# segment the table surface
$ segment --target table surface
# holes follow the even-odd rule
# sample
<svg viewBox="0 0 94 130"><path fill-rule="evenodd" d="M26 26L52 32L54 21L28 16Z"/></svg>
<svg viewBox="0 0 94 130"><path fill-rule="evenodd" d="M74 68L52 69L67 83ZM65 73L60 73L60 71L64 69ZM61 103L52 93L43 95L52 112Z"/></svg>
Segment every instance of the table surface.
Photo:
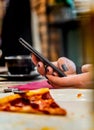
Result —
<svg viewBox="0 0 94 130"><path fill-rule="evenodd" d="M50 92L55 101L63 108L66 109L67 113L67 115L65 116L45 115L37 114L28 113L30 114L7 112L0 112L0 129L3 130L94 130L94 113L92 110L92 105L93 101L92 96L93 93L92 90L88 90L86 89L82 90L78 89L51 89ZM7 94L0 94L0 97L4 96L7 95ZM83 95L80 97L77 96L79 93ZM9 95L9 92L8 94Z"/></svg>
<svg viewBox="0 0 94 130"><path fill-rule="evenodd" d="M50 91L52 96L54 99L61 107L66 109L67 111L67 116L54 116L44 115L30 114L18 113L0 112L0 129L5 130L44 130L70 130L68 129L77 130L93 130L94 128L94 112L92 108L93 100L92 95L94 94L94 90L90 89L51 89ZM32 80L30 81L6 81L5 79L1 78L0 79L0 89L15 85L23 84L28 83L32 81L33 82L39 80L43 80L42 76L41 78ZM8 94L1 93L0 96L0 97L5 96ZM76 95L81 94L80 98ZM3 72L4 70L4 68L0 68ZM10 94L12 93L7 93Z"/></svg>
<svg viewBox="0 0 94 130"><path fill-rule="evenodd" d="M39 75L38 77L37 75L37 77L33 79L32 77L31 81L29 78L29 80L19 81L15 81L11 80L13 81L9 80L8 80L5 78L0 77L0 89L5 88L11 86L15 85L13 86L18 85L22 85L30 82L39 81L44 79L45 78ZM7 68L5 67L0 67L0 74L5 74L3 73L7 72Z"/></svg>

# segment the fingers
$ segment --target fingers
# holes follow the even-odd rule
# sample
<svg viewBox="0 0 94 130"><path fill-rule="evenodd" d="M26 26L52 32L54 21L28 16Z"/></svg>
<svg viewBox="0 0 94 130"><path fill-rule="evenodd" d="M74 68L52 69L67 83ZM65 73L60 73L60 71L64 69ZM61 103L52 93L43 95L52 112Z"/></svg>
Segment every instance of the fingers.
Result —
<svg viewBox="0 0 94 130"><path fill-rule="evenodd" d="M45 75L45 67L43 63L42 62L38 62L37 66L37 70L41 75Z"/></svg>
<svg viewBox="0 0 94 130"><path fill-rule="evenodd" d="M45 68L43 63L39 61L39 59L33 54L32 53L31 58L32 62L37 66L37 71L42 75L46 74L45 73Z"/></svg>
<svg viewBox="0 0 94 130"><path fill-rule="evenodd" d="M74 63L75 62L73 62L67 58L63 57L62 57L58 59L57 64L58 62L58 66L63 72L64 70L66 74L74 74L76 71L76 67Z"/></svg>
<svg viewBox="0 0 94 130"><path fill-rule="evenodd" d="M74 63L70 60L64 57L60 58L59 58L57 62L53 62L53 64L63 71L63 73L64 71L66 75L69 74L74 74L76 71L76 67ZM53 74L53 70L49 65L47 68L47 65L45 69L45 65L44 67L43 63L40 62L39 64L39 59L37 59L35 55L32 54L32 60L33 62L37 67L38 72L43 75L47 74L51 74L49 75ZM58 75L54 72L55 74L53 75ZM45 70L46 68L46 72Z"/></svg>
<svg viewBox="0 0 94 130"><path fill-rule="evenodd" d="M38 62L39 61L37 57L33 54L32 53L31 58L32 61L36 66Z"/></svg>
<svg viewBox="0 0 94 130"><path fill-rule="evenodd" d="M87 65L83 65L82 68L82 72L89 72L93 71L93 65L89 64L85 64Z"/></svg>
<svg viewBox="0 0 94 130"><path fill-rule="evenodd" d="M45 75L47 73L48 74L52 74L53 73L53 69L52 68L48 66L49 67L46 66L40 61L39 60L33 53L31 56L32 63L33 62L37 67L38 72L42 75Z"/></svg>
<svg viewBox="0 0 94 130"><path fill-rule="evenodd" d="M43 75L48 74L53 74L53 69L49 66L45 66L33 53L31 56L32 61L37 67L38 72ZM57 62L53 62L53 63L55 66Z"/></svg>
<svg viewBox="0 0 94 130"><path fill-rule="evenodd" d="M42 62L38 62L37 67L38 72L43 75L49 74L49 75L53 74L53 69L49 66L45 66Z"/></svg>
<svg viewBox="0 0 94 130"><path fill-rule="evenodd" d="M87 83L92 83L92 78L90 73L88 72L89 73L85 73L77 75L72 75L65 77L61 78L56 76L50 75L45 76L48 78L50 84L55 88L62 88L67 87L71 87L75 88L73 87L78 88L90 88L86 86L89 84Z"/></svg>
<svg viewBox="0 0 94 130"><path fill-rule="evenodd" d="M75 79L72 79L72 77L69 78L69 77L70 76L61 78L56 76L50 75L45 76L48 78L49 82L53 87L58 88L70 87L71 86L75 84L73 83L75 82L71 82ZM77 83L78 82L75 83L76 85Z"/></svg>
<svg viewBox="0 0 94 130"><path fill-rule="evenodd" d="M70 60L64 57L60 58L59 58L57 62L52 62L55 66L62 70L66 75L71 74L75 74L76 70L76 67L74 63ZM53 75L57 75L57 73L53 72L53 70L49 65L47 68L46 66L46 71L43 70L43 72L42 69L43 69L44 69L45 67L45 66L40 66L40 68L38 68L38 70L41 74L41 70L42 72L42 76L43 75L48 74ZM42 68L43 67L44 67L44 68Z"/></svg>

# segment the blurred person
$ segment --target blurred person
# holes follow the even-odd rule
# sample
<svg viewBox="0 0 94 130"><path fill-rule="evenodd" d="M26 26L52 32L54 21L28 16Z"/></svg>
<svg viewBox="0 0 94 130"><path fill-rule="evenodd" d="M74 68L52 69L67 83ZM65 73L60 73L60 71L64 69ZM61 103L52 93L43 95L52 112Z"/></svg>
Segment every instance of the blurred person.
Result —
<svg viewBox="0 0 94 130"><path fill-rule="evenodd" d="M19 37L23 37L26 40L30 42L31 40L32 42L31 21L31 8L30 1L28 0L6 0L8 1L7 4L5 13L3 19L1 35L1 44L2 54L2 58L0 60L0 65L4 65L5 64L4 62L4 58L5 56L20 55L28 55L29 53L25 48L24 50L21 44L20 46L19 40L18 42Z"/></svg>
<svg viewBox="0 0 94 130"><path fill-rule="evenodd" d="M55 88L73 87L78 88L92 88L93 82L93 66L92 64L88 64L84 65L80 68L81 70L77 72L77 69L75 63L69 59L65 57L63 57L59 58L56 62L53 62L53 64L63 71L67 76L65 77L59 77L56 72L53 72L53 70L49 65L45 70L45 64L44 66L43 62L39 61L36 57L36 56L32 54L32 59L33 63L37 66L37 69L39 73L47 78L49 83Z"/></svg>

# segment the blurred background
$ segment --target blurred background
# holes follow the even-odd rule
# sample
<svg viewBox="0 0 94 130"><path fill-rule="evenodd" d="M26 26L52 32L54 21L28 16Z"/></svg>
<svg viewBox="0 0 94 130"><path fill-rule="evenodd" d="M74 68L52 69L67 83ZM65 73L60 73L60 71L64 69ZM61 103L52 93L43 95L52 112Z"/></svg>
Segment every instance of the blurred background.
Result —
<svg viewBox="0 0 94 130"><path fill-rule="evenodd" d="M30 53L21 46L18 42L19 37L23 37L26 40L35 48L51 61L56 61L59 57L64 56L71 59L72 60L79 66L83 65L81 64L91 63L93 62L93 58L94 38L94 1L92 0L0 0L0 65L4 65L4 58L5 56L14 55L26 55Z"/></svg>

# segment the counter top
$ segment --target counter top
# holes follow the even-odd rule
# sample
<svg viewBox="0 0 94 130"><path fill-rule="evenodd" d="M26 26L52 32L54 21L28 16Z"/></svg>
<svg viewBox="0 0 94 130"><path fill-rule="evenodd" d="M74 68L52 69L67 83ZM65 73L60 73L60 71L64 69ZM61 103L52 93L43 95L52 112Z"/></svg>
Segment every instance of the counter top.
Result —
<svg viewBox="0 0 94 130"><path fill-rule="evenodd" d="M94 113L92 109L92 104L93 102L92 97L93 91L91 90L83 89L85 90L75 89L61 89L55 90L57 89L51 89L50 92L52 96L59 105L67 111L67 115L65 116L56 116L48 115L34 114L28 113L30 114L7 112L0 112L0 129L3 130L71 130L93 130L94 128L93 119ZM79 93L83 95L81 97L77 96ZM0 94L0 97L5 96L4 94Z"/></svg>
<svg viewBox="0 0 94 130"><path fill-rule="evenodd" d="M50 89L50 92L52 96L57 103L59 105L67 111L67 115L65 116L58 116L33 114L29 113L31 114L5 112L0 112L0 129L3 130L71 130L93 130L94 128L94 123L93 125L94 120L93 115L94 117L93 104L94 103L93 98L94 90L90 89ZM15 85L22 85L31 82L36 81L43 80L42 78L34 80L26 81L8 81L1 78L0 85L0 89ZM0 93L0 97L5 96L10 94L12 93Z"/></svg>

